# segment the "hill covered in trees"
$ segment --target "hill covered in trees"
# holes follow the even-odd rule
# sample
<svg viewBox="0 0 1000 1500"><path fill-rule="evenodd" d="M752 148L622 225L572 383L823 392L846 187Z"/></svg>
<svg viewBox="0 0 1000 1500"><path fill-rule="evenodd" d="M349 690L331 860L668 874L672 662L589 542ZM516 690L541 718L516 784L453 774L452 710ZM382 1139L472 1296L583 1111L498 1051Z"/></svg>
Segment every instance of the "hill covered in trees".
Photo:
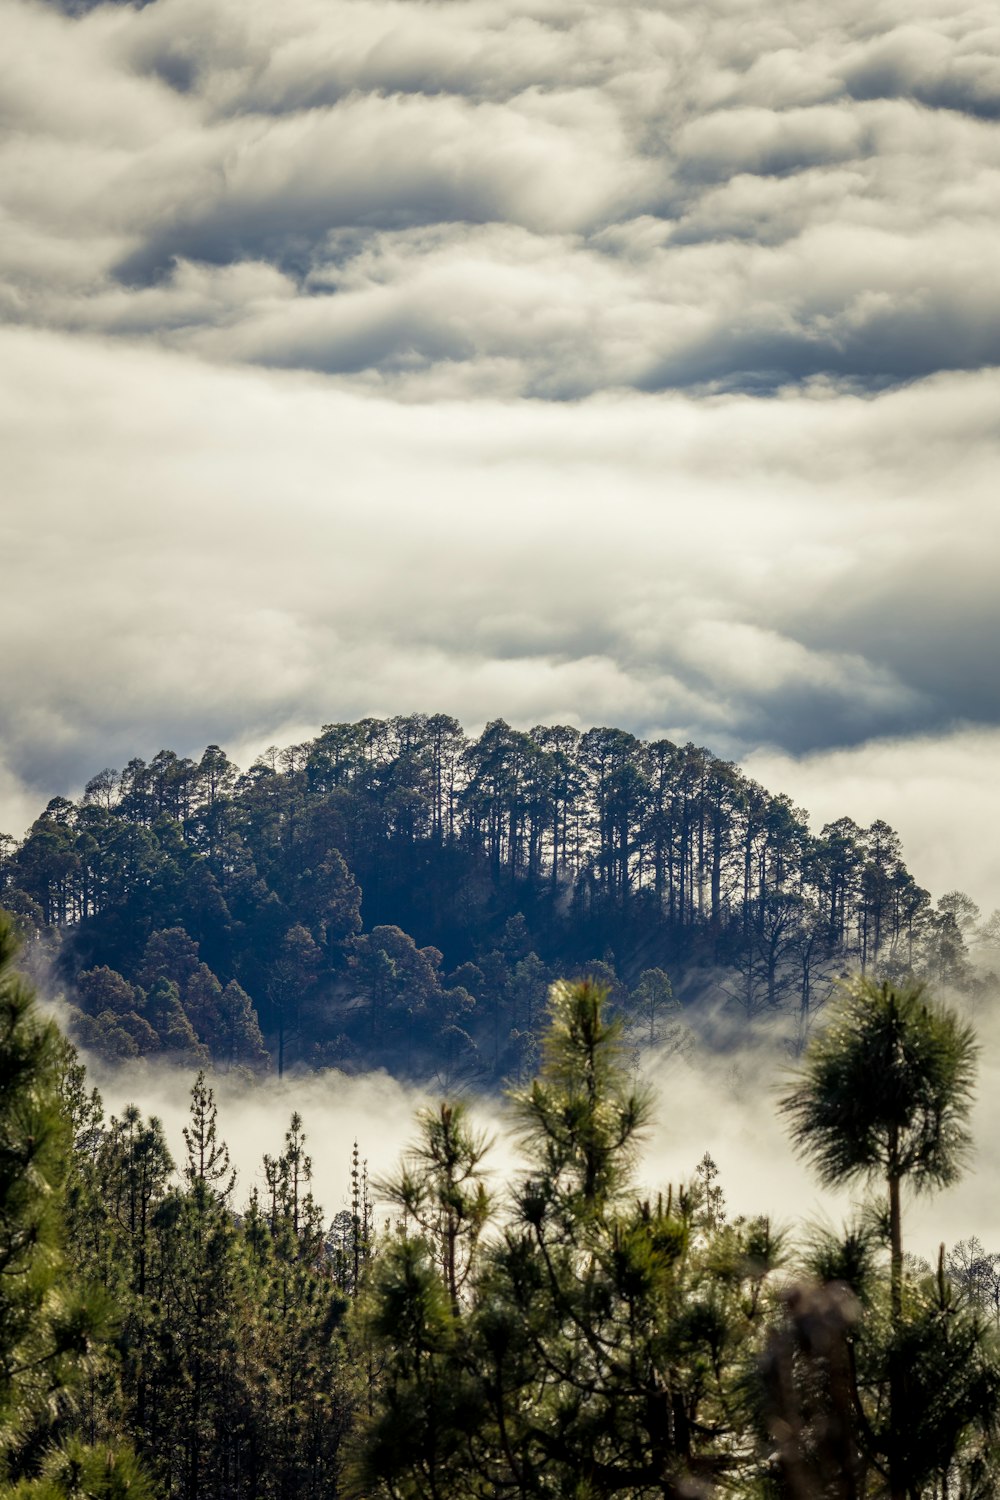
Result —
<svg viewBox="0 0 1000 1500"><path fill-rule="evenodd" d="M785 1010L802 1033L838 975L855 969L895 977L914 972L959 987L978 983L965 951L979 912L957 891L934 903L905 867L898 835L881 820L864 829L846 816L812 833L805 812L703 749L662 740L644 742L619 729L541 726L525 733L497 719L471 740L455 720L439 713L329 725L311 742L268 752L243 773L214 744L196 761L167 751L94 776L79 802L53 798L21 843L3 840L0 899L43 943L72 1008L76 1040L113 1058L152 1054L252 1069L295 1064L361 1069L382 1065L402 1075L493 1082L533 1066L547 987L558 976L589 973L604 981L638 1037L654 1041L709 991L744 1021Z"/></svg>

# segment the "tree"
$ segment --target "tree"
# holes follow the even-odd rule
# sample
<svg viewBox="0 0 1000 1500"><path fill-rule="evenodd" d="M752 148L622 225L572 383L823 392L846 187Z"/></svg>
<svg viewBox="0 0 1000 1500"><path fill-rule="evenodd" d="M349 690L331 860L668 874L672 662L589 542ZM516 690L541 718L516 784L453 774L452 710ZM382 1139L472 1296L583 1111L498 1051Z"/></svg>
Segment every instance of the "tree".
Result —
<svg viewBox="0 0 1000 1500"><path fill-rule="evenodd" d="M229 1067L244 1067L256 1071L264 1071L270 1066L270 1059L264 1044L257 1015L251 999L236 981L231 981L223 991L220 1001L222 1036L219 1057Z"/></svg>
<svg viewBox="0 0 1000 1500"><path fill-rule="evenodd" d="M222 1010L222 987L217 978L205 963L200 961L183 988L183 1008L199 1041L208 1047L214 1057L225 1057L228 1052L228 1038Z"/></svg>
<svg viewBox="0 0 1000 1500"><path fill-rule="evenodd" d="M387 1198L401 1209L405 1219L412 1219L436 1249L454 1314L458 1315L460 1295L471 1271L478 1242L491 1212L491 1200L481 1174L481 1164L492 1142L470 1126L467 1108L460 1102L449 1104L443 1101L437 1110L425 1110L419 1115L422 1139L411 1149L398 1176L379 1186Z"/></svg>
<svg viewBox="0 0 1000 1500"><path fill-rule="evenodd" d="M675 1017L681 1009L674 997L671 980L664 970L655 968L644 970L640 977L639 982L629 999L629 1008L637 1018L642 1020L644 1026L648 1025L648 1046L653 1047L659 1038L658 1021L669 1013Z"/></svg>
<svg viewBox="0 0 1000 1500"><path fill-rule="evenodd" d="M890 1254L890 1315L896 1350L890 1361L889 1479L893 1500L902 1500L904 1489L902 1448L907 1417L903 1407L903 1258L901 1191L905 1183L916 1191L945 1186L957 1179L971 1143L967 1122L971 1106L977 1048L972 1029L947 1010L927 999L922 985L896 986L861 977L846 986L824 1030L811 1042L797 1081L785 1093L779 1106L789 1119L793 1141L829 1186L860 1180L884 1182L888 1195Z"/></svg>
<svg viewBox="0 0 1000 1500"><path fill-rule="evenodd" d="M314 985L322 963L322 956L308 929L297 923L285 933L271 968L268 983L268 994L276 1021L278 1034L277 1063L279 1079L284 1073L286 1041L291 1020L297 1022L304 994Z"/></svg>
<svg viewBox="0 0 1000 1500"><path fill-rule="evenodd" d="M198 1042L195 1032L181 1002L177 983L164 977L156 980L151 988L147 1001L147 1012L150 1023L167 1051L174 1054L174 1060L203 1061L207 1056L207 1049Z"/></svg>
<svg viewBox="0 0 1000 1500"><path fill-rule="evenodd" d="M946 1269L957 1299L961 1305L989 1313L995 1321L1000 1322L1000 1254L987 1251L977 1237L957 1242L946 1258Z"/></svg>
<svg viewBox="0 0 1000 1500"><path fill-rule="evenodd" d="M265 1463L256 1493L291 1500L323 1500L336 1492L340 1445L349 1413L340 1326L346 1303L328 1264L322 1211L310 1191L312 1163L306 1152L301 1116L292 1114L279 1157L265 1156L263 1165L267 1196L263 1210L255 1194L244 1221L251 1297L258 1313L258 1331L263 1344L258 1358L265 1367L254 1422Z"/></svg>
<svg viewBox="0 0 1000 1500"><path fill-rule="evenodd" d="M75 1396L85 1378L104 1362L112 1325L110 1304L98 1289L81 1286L72 1279L64 1252L67 1181L71 1170L72 1130L62 1091L67 1051L54 1024L39 1018L32 990L12 969L17 945L11 918L0 912L0 1116L0 1479L16 1482L16 1495L48 1500L118 1495L131 1473L135 1500L147 1500L150 1492L127 1451L99 1453L71 1439Z"/></svg>
<svg viewBox="0 0 1000 1500"><path fill-rule="evenodd" d="M158 979L165 978L173 982L181 993L197 969L199 961L198 945L183 928L175 926L153 932L146 944L138 977L139 981L147 990L151 989Z"/></svg>
<svg viewBox="0 0 1000 1500"><path fill-rule="evenodd" d="M619 1022L606 1019L604 990L586 981L553 985L539 1076L511 1097L529 1167L513 1184L502 1226L494 1236L477 1235L478 1213L460 1219L457 1204L482 1204L479 1144L465 1143L447 1106L423 1124L436 1139L406 1161L407 1182L395 1202L420 1208L378 1258L356 1325L383 1367L378 1405L358 1437L354 1475L359 1493L402 1500L463 1500L501 1496L676 1500L699 1492L705 1481L724 1476L743 1494L757 1475L753 1433L738 1416L766 1301L761 1291L778 1255L778 1241L766 1219L720 1227L694 1224L692 1194L635 1200L631 1173L650 1102L631 1080ZM447 1214L468 1225L460 1279L449 1275Z"/></svg>
<svg viewBox="0 0 1000 1500"><path fill-rule="evenodd" d="M154 1356L155 1411L143 1434L151 1439L160 1465L170 1480L171 1493L189 1500L219 1491L239 1465L232 1462L233 1447L240 1435L237 1414L242 1406L238 1366L246 1312L239 1241L229 1204L235 1181L227 1147L218 1137L217 1107L202 1071L192 1087L189 1122L183 1131L186 1153L183 1169L184 1189L170 1191L159 1205L154 1219L159 1255Z"/></svg>

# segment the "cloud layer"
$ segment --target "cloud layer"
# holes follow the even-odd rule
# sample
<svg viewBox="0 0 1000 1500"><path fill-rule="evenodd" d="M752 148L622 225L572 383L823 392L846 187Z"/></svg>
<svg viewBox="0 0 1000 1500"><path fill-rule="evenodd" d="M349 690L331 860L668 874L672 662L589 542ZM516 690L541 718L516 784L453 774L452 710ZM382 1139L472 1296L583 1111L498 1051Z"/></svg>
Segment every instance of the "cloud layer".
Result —
<svg viewBox="0 0 1000 1500"><path fill-rule="evenodd" d="M1000 31L985 5L807 0L778 13L728 0L598 4L583 0L284 0L158 0L142 6L1 0L0 420L5 470L0 823L20 833L34 803L132 755L221 741L234 750L356 714L445 709L465 720L604 722L696 740L761 767L805 801L851 813L857 784L830 753L892 743L895 786L937 754L938 807L967 807L955 778L985 786L1000 710L996 671L1000 318ZM944 845L886 788L936 875L974 867L978 899L1000 905L1000 876L980 858L981 817L963 811Z"/></svg>
<svg viewBox="0 0 1000 1500"><path fill-rule="evenodd" d="M804 2L779 15L724 0L706 4L640 0L612 9L589 0L476 0L464 5L399 0L289 0L279 8L220 0L163 0L141 7L101 5L74 19L37 0L3 0L7 143L0 155L0 178L12 226L3 251L8 315L31 324L156 339L210 358L314 369L418 399L491 393L570 398L612 386L648 390L716 386L759 391L820 374L869 386L996 362L1000 345L996 192L1000 162L1000 36L984 6Z"/></svg>

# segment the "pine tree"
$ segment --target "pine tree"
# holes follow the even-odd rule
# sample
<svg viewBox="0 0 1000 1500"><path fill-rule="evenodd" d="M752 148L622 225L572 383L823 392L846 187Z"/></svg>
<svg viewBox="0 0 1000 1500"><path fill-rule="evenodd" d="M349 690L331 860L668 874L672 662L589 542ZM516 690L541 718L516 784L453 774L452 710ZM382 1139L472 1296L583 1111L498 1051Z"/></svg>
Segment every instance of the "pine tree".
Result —
<svg viewBox="0 0 1000 1500"><path fill-rule="evenodd" d="M652 1202L635 1199L632 1174L650 1099L631 1081L618 1022L608 1022L602 988L583 982L552 986L540 1076L512 1098L530 1168L515 1184L497 1236L465 1235L460 1278L450 1273L448 1219L429 1211L443 1199L462 1225L459 1203L480 1201L481 1151L465 1150L468 1173L455 1183L457 1153L440 1149L454 1116L424 1114L424 1147L409 1156L394 1195L410 1222L379 1256L357 1322L383 1364L379 1401L358 1439L353 1480L358 1494L464 1500L480 1496L679 1497L713 1475L749 1481L758 1473L755 1443L742 1392L763 1331L767 1278L780 1257L780 1240L766 1220L698 1230L691 1193Z"/></svg>
<svg viewBox="0 0 1000 1500"><path fill-rule="evenodd" d="M897 986L860 977L845 987L826 1027L809 1045L798 1080L786 1091L780 1106L790 1119L793 1140L828 1186L855 1181L883 1183L887 1190L890 1261L888 1314L880 1330L876 1312L870 1318L871 1336L860 1344L859 1384L873 1395L860 1432L872 1464L883 1466L892 1500L915 1494L937 1469L945 1479L967 1429L989 1427L995 1412L1000 1368L984 1343L981 1322L960 1316L947 1295L942 1272L936 1292L907 1289L904 1271L902 1188L921 1191L955 1182L972 1144L968 1129L977 1047L972 1029L947 1010L929 1000L920 984ZM973 1385L962 1381L975 1373Z"/></svg>
<svg viewBox="0 0 1000 1500"><path fill-rule="evenodd" d="M220 1140L214 1094L200 1071L192 1088L189 1123L183 1131L187 1156L183 1168L184 1187L166 1195L155 1214L159 1267L155 1396L157 1411L150 1434L173 1494L191 1499L223 1491L239 1468L239 1450L245 1404L239 1378L239 1348L249 1313L241 1248L229 1201L236 1181L225 1142Z"/></svg>
<svg viewBox="0 0 1000 1500"><path fill-rule="evenodd" d="M85 1500L119 1496L128 1480L134 1500L145 1500L151 1492L127 1450L105 1449L103 1455L75 1439L73 1428L80 1391L107 1358L107 1343L112 1330L112 1309L102 1291L73 1282L65 1256L67 1184L71 1172L72 1126L63 1096L67 1050L54 1024L40 1018L31 988L12 970L17 944L11 919L0 914L0 1208L0 1494L54 1500L73 1495Z"/></svg>
<svg viewBox="0 0 1000 1500"><path fill-rule="evenodd" d="M422 1139L409 1151L398 1177L380 1185L384 1196L401 1210L405 1221L412 1221L434 1247L454 1311L457 1316L460 1296L472 1267L478 1242L491 1212L491 1200L481 1173L481 1164L491 1144L485 1136L471 1128L465 1104L443 1102L437 1110L425 1110L418 1116Z"/></svg>
<svg viewBox="0 0 1000 1500"><path fill-rule="evenodd" d="M257 1448L266 1459L262 1493L288 1500L322 1500L336 1493L340 1464L340 1449L351 1415L350 1381L345 1366L342 1326L346 1304L328 1263L322 1211L311 1193L312 1164L300 1115L293 1113L280 1155L263 1159L267 1195L263 1208L255 1196L245 1220L251 1300L256 1310L256 1336L261 1341L258 1362L261 1373L254 1418Z"/></svg>

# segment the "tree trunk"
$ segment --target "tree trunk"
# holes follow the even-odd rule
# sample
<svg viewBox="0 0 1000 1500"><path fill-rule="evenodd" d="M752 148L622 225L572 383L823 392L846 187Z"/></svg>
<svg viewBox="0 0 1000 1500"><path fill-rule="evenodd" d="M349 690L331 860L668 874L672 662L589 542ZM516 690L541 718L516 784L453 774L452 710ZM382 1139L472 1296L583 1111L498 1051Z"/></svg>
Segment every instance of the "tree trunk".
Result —
<svg viewBox="0 0 1000 1500"><path fill-rule="evenodd" d="M901 1472L900 1453L900 1438L905 1417L898 1340L902 1316L903 1256L901 1230L900 1177L895 1167L889 1174L890 1243L891 1263L890 1267L891 1315L893 1345L889 1375L890 1392L889 1473L891 1500L906 1500L906 1491ZM895 1157L895 1140L890 1153Z"/></svg>

